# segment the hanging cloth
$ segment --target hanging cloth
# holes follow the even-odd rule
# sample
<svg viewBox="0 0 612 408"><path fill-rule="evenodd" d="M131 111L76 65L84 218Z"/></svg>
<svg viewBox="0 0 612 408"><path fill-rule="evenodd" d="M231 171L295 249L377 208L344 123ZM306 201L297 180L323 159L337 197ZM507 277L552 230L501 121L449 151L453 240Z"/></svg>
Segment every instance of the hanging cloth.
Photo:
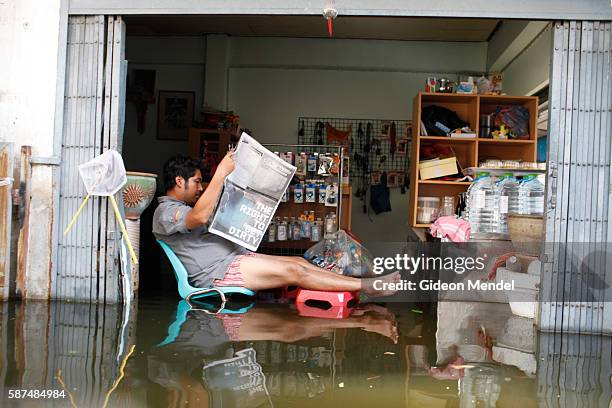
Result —
<svg viewBox="0 0 612 408"><path fill-rule="evenodd" d="M370 205L375 214L379 214L385 212L391 211L390 198L390 191L387 185L387 172L383 172L381 176L380 183L376 185L371 186L370 191Z"/></svg>

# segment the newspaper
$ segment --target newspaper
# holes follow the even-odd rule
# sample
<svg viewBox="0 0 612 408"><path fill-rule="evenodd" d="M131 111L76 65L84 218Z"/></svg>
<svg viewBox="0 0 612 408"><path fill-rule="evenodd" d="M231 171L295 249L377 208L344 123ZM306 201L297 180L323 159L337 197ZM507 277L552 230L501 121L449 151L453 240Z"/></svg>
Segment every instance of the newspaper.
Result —
<svg viewBox="0 0 612 408"><path fill-rule="evenodd" d="M209 229L211 233L221 236L250 250L256 251L275 213L280 201L296 170L294 166L279 158L247 134L243 132L234 155L235 167L234 171L225 179L223 192L221 196Z"/></svg>

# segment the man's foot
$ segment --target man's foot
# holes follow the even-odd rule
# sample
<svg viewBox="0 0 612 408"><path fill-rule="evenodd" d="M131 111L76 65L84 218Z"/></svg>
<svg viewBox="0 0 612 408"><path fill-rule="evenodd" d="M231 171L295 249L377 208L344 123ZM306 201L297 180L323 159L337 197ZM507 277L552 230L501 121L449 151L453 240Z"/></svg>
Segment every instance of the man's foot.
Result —
<svg viewBox="0 0 612 408"><path fill-rule="evenodd" d="M387 318L384 316L373 314L375 315L367 315L363 317L366 322L362 328L365 331L379 334L390 339L396 345L399 337L396 321Z"/></svg>
<svg viewBox="0 0 612 408"><path fill-rule="evenodd" d="M388 288L386 284L393 283L398 283L401 279L400 272L395 272L390 274L374 278L370 278L362 279L362 288L363 292L369 296L374 297L380 297L389 296L395 294L397 290Z"/></svg>

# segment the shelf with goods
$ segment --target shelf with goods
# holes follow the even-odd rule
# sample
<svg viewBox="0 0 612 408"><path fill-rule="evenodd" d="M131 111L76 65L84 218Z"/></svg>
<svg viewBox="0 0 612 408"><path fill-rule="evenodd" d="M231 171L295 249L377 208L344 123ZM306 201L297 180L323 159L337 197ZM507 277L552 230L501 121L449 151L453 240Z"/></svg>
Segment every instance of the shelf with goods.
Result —
<svg viewBox="0 0 612 408"><path fill-rule="evenodd" d="M489 159L535 161L536 157L537 137L537 97L533 97L462 94L446 94L426 93L422 92L416 95L413 101L413 123L420 123L423 108L433 105L437 105L453 111L477 133L480 128L480 115L487 115L495 112L498 106L524 106L530 113L529 138L524 140L477 138L453 138L445 136L425 136L420 134L420 126L413 126L411 166L411 188L408 219L411 226L417 228L428 228L431 224L417 222L417 197L438 197L442 201L443 196L451 196L456 197L468 189L471 182L434 179L421 180L419 174L419 165L422 149L431 145L451 148L461 169L469 167L477 167L480 162Z"/></svg>
<svg viewBox="0 0 612 408"><path fill-rule="evenodd" d="M529 113L529 134L528 139L498 139L478 138L478 162L490 159L536 161L537 149L538 98L533 96L481 95L479 98L479 115L489 115L495 112L498 106L520 106L526 108Z"/></svg>
<svg viewBox="0 0 612 408"><path fill-rule="evenodd" d="M275 236L274 241L270 242L270 228L260 246L262 252L272 254L295 255L302 255L304 251L314 245L324 237L325 231L326 217L333 215L336 228L350 229L351 209L351 187L342 185L342 147L327 145L263 145L268 149L276 153L282 158L293 163L298 169L288 189L284 199L280 202L273 217ZM286 234L286 240L278 240L278 225L282 224L286 226L288 232L291 225L295 222L299 223L303 233L314 226L313 217L320 232L319 239L312 240L308 237L302 237L298 239L292 239L292 234ZM335 164L327 173L321 174L322 157L327 157L333 160ZM336 205L329 205L330 186L334 186ZM305 160L317 163L314 168L307 165L300 169L300 164ZM311 188L314 193L314 202L307 202L307 194ZM296 201L296 190L300 190L300 199Z"/></svg>
<svg viewBox="0 0 612 408"><path fill-rule="evenodd" d="M475 142L479 139L475 138L457 138L442 136L420 136L421 141L425 141L442 142L451 144L460 143L466 143Z"/></svg>

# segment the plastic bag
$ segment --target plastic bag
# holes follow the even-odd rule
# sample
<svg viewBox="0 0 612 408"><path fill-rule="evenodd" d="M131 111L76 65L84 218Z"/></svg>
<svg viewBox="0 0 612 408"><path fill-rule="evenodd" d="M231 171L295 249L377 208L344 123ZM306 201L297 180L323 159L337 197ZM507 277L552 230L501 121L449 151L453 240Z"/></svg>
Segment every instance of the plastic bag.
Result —
<svg viewBox="0 0 612 408"><path fill-rule="evenodd" d="M117 193L127 181L126 171L124 165L121 155L115 150L107 150L106 152L85 163L78 166L79 172L89 195L106 196L111 196Z"/></svg>
<svg viewBox="0 0 612 408"><path fill-rule="evenodd" d="M373 272L373 263L372 256L369 251L344 231L340 230L319 242L307 250L304 255L304 258L311 263L324 269L347 276L358 277L371 277L375 276Z"/></svg>
<svg viewBox="0 0 612 408"><path fill-rule="evenodd" d="M493 120L495 127L499 128L501 125L505 125L510 131L510 137L520 139L529 139L529 121L530 117L529 110L521 106L513 106L511 107L498 107L493 114Z"/></svg>

